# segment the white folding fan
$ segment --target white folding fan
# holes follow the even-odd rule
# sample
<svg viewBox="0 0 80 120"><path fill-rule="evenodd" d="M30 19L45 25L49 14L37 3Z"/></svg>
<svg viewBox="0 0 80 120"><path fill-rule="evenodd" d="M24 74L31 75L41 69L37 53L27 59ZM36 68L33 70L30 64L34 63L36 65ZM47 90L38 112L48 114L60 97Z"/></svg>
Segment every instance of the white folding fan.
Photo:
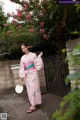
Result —
<svg viewBox="0 0 80 120"><path fill-rule="evenodd" d="M18 84L18 85L15 86L15 92L20 94L21 93L23 92L23 86Z"/></svg>

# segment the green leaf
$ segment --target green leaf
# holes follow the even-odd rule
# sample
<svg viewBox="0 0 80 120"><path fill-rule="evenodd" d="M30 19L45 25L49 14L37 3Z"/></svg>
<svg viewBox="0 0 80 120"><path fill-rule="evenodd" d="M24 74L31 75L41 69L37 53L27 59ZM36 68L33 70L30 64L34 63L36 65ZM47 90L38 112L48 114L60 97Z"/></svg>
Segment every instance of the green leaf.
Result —
<svg viewBox="0 0 80 120"><path fill-rule="evenodd" d="M67 76L65 80L67 84L68 83L69 83L70 80L80 80L80 71L76 71L76 72Z"/></svg>
<svg viewBox="0 0 80 120"><path fill-rule="evenodd" d="M73 50L73 55L80 55L80 45L77 45Z"/></svg>

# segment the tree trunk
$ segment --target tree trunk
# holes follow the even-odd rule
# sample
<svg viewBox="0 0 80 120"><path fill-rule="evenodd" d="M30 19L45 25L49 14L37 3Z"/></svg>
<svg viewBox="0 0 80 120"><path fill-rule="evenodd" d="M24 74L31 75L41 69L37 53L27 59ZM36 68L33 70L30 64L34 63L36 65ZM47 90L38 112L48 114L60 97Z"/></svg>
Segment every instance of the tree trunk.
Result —
<svg viewBox="0 0 80 120"><path fill-rule="evenodd" d="M66 20L67 12L66 7L64 10L63 17L62 21L59 23L56 29L56 36L55 34L56 38L56 45L58 49L58 50L60 54L63 47L64 47L65 41L66 40L62 41L62 37L64 30L66 26Z"/></svg>

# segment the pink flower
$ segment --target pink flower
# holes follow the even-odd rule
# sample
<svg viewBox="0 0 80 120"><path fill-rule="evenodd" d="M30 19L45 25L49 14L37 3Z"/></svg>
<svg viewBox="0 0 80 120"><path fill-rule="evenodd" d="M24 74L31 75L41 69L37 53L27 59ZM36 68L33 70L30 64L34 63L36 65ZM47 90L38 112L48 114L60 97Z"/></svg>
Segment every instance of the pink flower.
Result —
<svg viewBox="0 0 80 120"><path fill-rule="evenodd" d="M18 22L14 20L13 21L12 19L12 23L15 24Z"/></svg>
<svg viewBox="0 0 80 120"><path fill-rule="evenodd" d="M43 9L40 14L39 16L42 17L44 17L46 12L46 11L47 10Z"/></svg>
<svg viewBox="0 0 80 120"><path fill-rule="evenodd" d="M43 27L45 23L44 22L40 22L40 26Z"/></svg>
<svg viewBox="0 0 80 120"><path fill-rule="evenodd" d="M24 6L28 7L29 5L30 4L26 1L24 1L24 5L22 6L26 7Z"/></svg>
<svg viewBox="0 0 80 120"><path fill-rule="evenodd" d="M20 35L18 34L16 34L16 37Z"/></svg>
<svg viewBox="0 0 80 120"><path fill-rule="evenodd" d="M7 26L9 25L6 23L3 24L5 28Z"/></svg>
<svg viewBox="0 0 80 120"><path fill-rule="evenodd" d="M27 10L27 6L24 6L23 9L23 11L26 11Z"/></svg>
<svg viewBox="0 0 80 120"><path fill-rule="evenodd" d="M29 21L32 19L32 15L30 13L26 16L26 20L30 20Z"/></svg>
<svg viewBox="0 0 80 120"><path fill-rule="evenodd" d="M13 18L15 19L19 16L16 14L12 16L14 17Z"/></svg>
<svg viewBox="0 0 80 120"><path fill-rule="evenodd" d="M29 5L30 4L26 1L24 1L23 8L23 10L27 10Z"/></svg>
<svg viewBox="0 0 80 120"><path fill-rule="evenodd" d="M48 40L48 35L44 34L43 37L44 39Z"/></svg>
<svg viewBox="0 0 80 120"><path fill-rule="evenodd" d="M7 13L7 17L11 17L11 14L9 13Z"/></svg>
<svg viewBox="0 0 80 120"><path fill-rule="evenodd" d="M8 34L12 33L12 31L8 30L7 33Z"/></svg>
<svg viewBox="0 0 80 120"><path fill-rule="evenodd" d="M34 32L34 28L30 28L29 31L30 32Z"/></svg>
<svg viewBox="0 0 80 120"><path fill-rule="evenodd" d="M20 26L19 24L18 28L22 28L21 24Z"/></svg>
<svg viewBox="0 0 80 120"><path fill-rule="evenodd" d="M17 13L18 17L22 17L22 11L18 9L17 8Z"/></svg>
<svg viewBox="0 0 80 120"><path fill-rule="evenodd" d="M40 32L43 33L44 33L44 29L40 29Z"/></svg>

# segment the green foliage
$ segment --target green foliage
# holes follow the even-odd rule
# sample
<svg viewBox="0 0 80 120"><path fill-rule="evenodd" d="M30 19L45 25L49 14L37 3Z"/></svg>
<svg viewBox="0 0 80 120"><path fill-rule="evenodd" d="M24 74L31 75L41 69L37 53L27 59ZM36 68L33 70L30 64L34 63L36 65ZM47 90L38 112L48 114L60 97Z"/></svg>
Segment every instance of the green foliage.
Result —
<svg viewBox="0 0 80 120"><path fill-rule="evenodd" d="M63 99L63 100L60 105L60 109L56 111L53 115L53 118L55 118L55 120L78 120L80 118L80 114L77 115L77 114L80 109L80 89L76 89L74 90L69 93L68 92L68 96L67 94ZM78 116L78 119L76 119L76 116Z"/></svg>
<svg viewBox="0 0 80 120"><path fill-rule="evenodd" d="M80 79L80 71L78 68L78 70L74 72L74 73L67 76L66 81L67 84L71 81L69 80L73 81L74 79L75 83L75 88L72 89L63 99L63 100L60 105L60 109L56 111L53 115L53 118L55 118L55 120L79 120L80 116L80 91L79 87L80 83L79 85ZM69 55L67 59L70 60L74 61L72 62L72 66L76 65L74 66L80 65L80 45L77 45L73 50L71 54ZM76 61L77 60L79 61Z"/></svg>
<svg viewBox="0 0 80 120"><path fill-rule="evenodd" d="M69 55L67 59L70 61L71 61L72 64L70 65L73 66L76 68L79 68L80 64L80 45L77 45L73 50L71 54ZM77 80L75 81L80 80L80 70L79 69L72 74L68 75L66 79L66 83L67 83L71 80Z"/></svg>
<svg viewBox="0 0 80 120"><path fill-rule="evenodd" d="M16 18L14 16L16 15L13 13L10 15L15 19L13 20L17 22L8 23L6 17L5 17L3 12L3 8L1 5L2 15L2 25L7 24L6 26L3 26L2 30L0 32L0 43L4 45L3 47L0 47L1 51L8 51L11 52L11 50L16 46L17 48L16 44L20 44L23 41L25 41L29 43L29 45L34 46L36 46L38 44L47 42L48 45L49 41L55 45L56 41L56 39L53 39L57 37L56 34L57 29L59 25L64 24L66 26L64 30L61 31L65 31L64 32L61 39L63 40L64 39L65 41L69 39L69 33L73 31L79 27L78 22L75 23L76 20L78 15L79 15L76 11L76 6L74 4L70 5L65 5L65 8L64 5L58 4L57 0L45 0L42 2L41 2L38 0L29 0L29 5L28 3L27 10L24 6L27 4L24 4L24 1L20 2L21 1L17 0L14 1L22 6L21 13L18 14ZM31 20L27 20L26 17L30 12L31 14ZM41 21L42 22L44 22L44 24L42 28L40 25ZM66 9L66 14L67 16L65 17L64 12ZM28 31L31 29L33 28L33 31L31 32ZM40 32L41 29L44 29L44 32ZM5 42L6 44L7 42L8 47L5 47ZM43 12L43 16L41 18L41 16ZM64 19L65 18L65 22L64 22L63 18ZM43 37L46 36L48 37ZM12 49L11 48L12 46ZM52 47L51 48L52 50ZM4 47L4 50L3 49ZM15 52L15 49L14 50Z"/></svg>
<svg viewBox="0 0 80 120"><path fill-rule="evenodd" d="M76 4L76 6L75 4L77 12L79 12L80 10L80 4Z"/></svg>
<svg viewBox="0 0 80 120"><path fill-rule="evenodd" d="M66 83L68 84L71 79L71 81L74 80L76 81L76 85L77 85L77 81L80 80L80 71L76 71L75 73L68 75L66 79Z"/></svg>
<svg viewBox="0 0 80 120"><path fill-rule="evenodd" d="M0 0L0 33L1 31L2 30L4 26L3 25L4 22L6 22L7 18L4 14L3 9L3 4Z"/></svg>

